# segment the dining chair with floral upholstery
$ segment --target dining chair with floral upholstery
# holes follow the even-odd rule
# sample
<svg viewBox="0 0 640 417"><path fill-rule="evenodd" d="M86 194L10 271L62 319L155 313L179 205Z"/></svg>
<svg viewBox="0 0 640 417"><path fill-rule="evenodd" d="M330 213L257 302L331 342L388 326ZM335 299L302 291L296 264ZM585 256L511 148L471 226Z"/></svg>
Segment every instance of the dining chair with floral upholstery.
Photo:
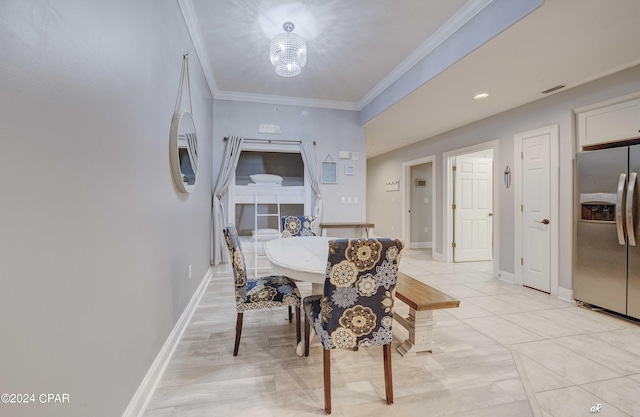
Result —
<svg viewBox="0 0 640 417"><path fill-rule="evenodd" d="M235 343L233 355L237 356L240 342L243 322L243 315L244 311L278 307L289 307L289 320L291 323L291 308L296 307L296 329L297 343L301 342L301 294L294 280L285 276L279 275L266 276L253 280L249 279L246 270L244 258L236 228L233 224L228 224L224 229L224 234L232 265L235 282L235 294L237 314Z"/></svg>
<svg viewBox="0 0 640 417"><path fill-rule="evenodd" d="M312 325L323 347L325 413L331 414L331 394L330 353L333 348L355 349L376 345L383 345L383 355L386 397L388 404L393 404L393 395L391 357L393 310L399 262L404 244L400 239L380 238L367 239L335 239L329 241L328 261L323 294L304 297L303 306L305 314L305 356L309 355L309 337Z"/></svg>
<svg viewBox="0 0 640 417"><path fill-rule="evenodd" d="M317 221L315 216L282 216L281 220L282 232L282 237L286 238L298 236L316 236L319 234Z"/></svg>

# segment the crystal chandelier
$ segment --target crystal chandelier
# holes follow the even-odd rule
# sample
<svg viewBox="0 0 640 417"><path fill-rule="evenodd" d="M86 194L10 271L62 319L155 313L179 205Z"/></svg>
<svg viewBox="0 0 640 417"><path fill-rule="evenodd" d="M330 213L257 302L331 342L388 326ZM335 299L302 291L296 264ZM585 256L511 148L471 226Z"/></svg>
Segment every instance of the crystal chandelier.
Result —
<svg viewBox="0 0 640 417"><path fill-rule="evenodd" d="M292 77L298 75L306 64L307 60L306 47L306 41L299 35L292 33L295 26L292 22L286 22L282 25L285 32L277 35L272 39L270 49L270 61L275 68L278 75L285 77Z"/></svg>

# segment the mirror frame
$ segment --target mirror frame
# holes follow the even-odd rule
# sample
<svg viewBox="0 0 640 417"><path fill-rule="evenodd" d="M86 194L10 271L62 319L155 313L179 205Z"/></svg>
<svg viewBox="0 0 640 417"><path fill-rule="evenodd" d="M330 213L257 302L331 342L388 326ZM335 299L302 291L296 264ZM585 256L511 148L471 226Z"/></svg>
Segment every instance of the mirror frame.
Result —
<svg viewBox="0 0 640 417"><path fill-rule="evenodd" d="M197 136L194 119L189 111L185 111L181 113L176 112L172 120L170 136L170 157L173 176L174 181L179 190L184 193L191 193L195 188L197 182L198 172L198 160L197 162L198 147ZM193 184L189 184L185 179L185 174L181 168L181 163L180 148L185 149L195 176ZM193 136L191 141L185 140L179 140L180 127L185 127L186 123L190 123L193 127Z"/></svg>

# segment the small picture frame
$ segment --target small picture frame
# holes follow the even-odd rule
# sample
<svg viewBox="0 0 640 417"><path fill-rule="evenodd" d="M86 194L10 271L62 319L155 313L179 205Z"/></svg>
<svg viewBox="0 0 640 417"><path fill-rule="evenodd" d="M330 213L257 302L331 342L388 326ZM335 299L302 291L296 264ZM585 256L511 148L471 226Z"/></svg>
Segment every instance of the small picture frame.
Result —
<svg viewBox="0 0 640 417"><path fill-rule="evenodd" d="M321 183L330 184L337 184L337 163L332 161L323 161L321 167Z"/></svg>
<svg viewBox="0 0 640 417"><path fill-rule="evenodd" d="M416 179L415 182L415 187L418 188L426 188L426 179Z"/></svg>
<svg viewBox="0 0 640 417"><path fill-rule="evenodd" d="M353 165L349 164L345 166L345 175L351 176L355 175L355 166Z"/></svg>

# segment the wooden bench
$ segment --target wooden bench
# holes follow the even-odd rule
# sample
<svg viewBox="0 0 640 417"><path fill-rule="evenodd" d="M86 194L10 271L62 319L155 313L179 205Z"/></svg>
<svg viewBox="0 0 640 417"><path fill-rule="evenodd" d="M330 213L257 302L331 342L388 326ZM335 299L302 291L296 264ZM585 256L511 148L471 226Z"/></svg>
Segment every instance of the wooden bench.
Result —
<svg viewBox="0 0 640 417"><path fill-rule="evenodd" d="M400 272L398 276L396 287L396 297L408 305L410 309L408 317L403 317L394 312L394 319L409 331L409 338L402 343L397 349L403 357L408 353L413 353L427 351L433 352L436 347L432 335L432 331L435 324L433 317L433 310L459 307L461 301L454 297Z"/></svg>
<svg viewBox="0 0 640 417"><path fill-rule="evenodd" d="M320 225L320 235L326 236L326 229L342 229L359 228L363 229L363 237L373 237L373 232L374 224L369 222L331 222L333 223L325 222L321 222Z"/></svg>

